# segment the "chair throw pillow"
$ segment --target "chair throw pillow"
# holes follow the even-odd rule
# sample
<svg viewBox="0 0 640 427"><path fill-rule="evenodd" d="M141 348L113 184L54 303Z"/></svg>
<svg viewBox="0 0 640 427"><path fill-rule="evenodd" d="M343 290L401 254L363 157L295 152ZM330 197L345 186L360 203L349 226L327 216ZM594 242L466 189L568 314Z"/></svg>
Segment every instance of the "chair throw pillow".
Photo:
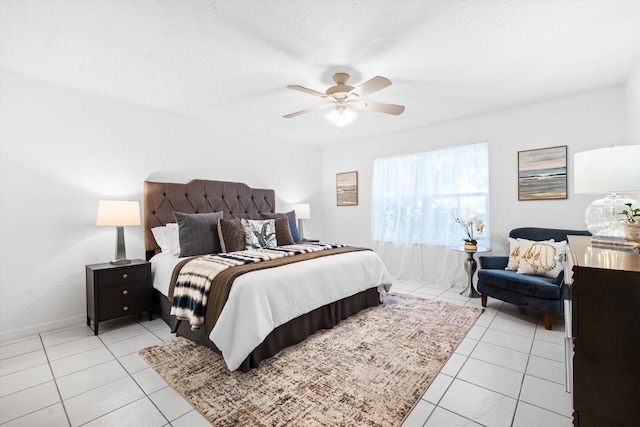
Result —
<svg viewBox="0 0 640 427"><path fill-rule="evenodd" d="M556 278L560 272L564 270L566 258L566 249L567 241L556 242L552 240L546 241L530 241L523 239L518 239L520 244L520 261L517 273L522 274L544 276L552 278Z"/></svg>
<svg viewBox="0 0 640 427"><path fill-rule="evenodd" d="M509 257L507 266L505 270L517 271L520 263L520 245L517 239L509 237L508 239L510 248L509 251ZM523 240L525 239L520 239Z"/></svg>

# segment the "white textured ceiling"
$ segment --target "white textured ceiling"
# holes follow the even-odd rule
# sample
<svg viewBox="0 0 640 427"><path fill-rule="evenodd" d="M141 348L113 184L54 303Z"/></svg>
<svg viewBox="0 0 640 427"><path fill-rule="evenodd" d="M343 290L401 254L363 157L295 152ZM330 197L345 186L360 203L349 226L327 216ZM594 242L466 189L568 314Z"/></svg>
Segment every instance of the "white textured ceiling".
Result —
<svg viewBox="0 0 640 427"><path fill-rule="evenodd" d="M623 84L640 58L640 1L410 1L406 0L310 1L259 0L253 1L200 1L0 0L0 57L2 69L206 120L249 129L280 139L319 146L350 141ZM389 78L394 85L367 97L372 100L406 105L406 112L399 116L361 111L356 122L336 133L324 118L327 109L286 120L281 115L321 104L322 99L284 88L288 84L298 84L321 91L332 85L331 75L339 71L349 72L354 86L378 74Z"/></svg>

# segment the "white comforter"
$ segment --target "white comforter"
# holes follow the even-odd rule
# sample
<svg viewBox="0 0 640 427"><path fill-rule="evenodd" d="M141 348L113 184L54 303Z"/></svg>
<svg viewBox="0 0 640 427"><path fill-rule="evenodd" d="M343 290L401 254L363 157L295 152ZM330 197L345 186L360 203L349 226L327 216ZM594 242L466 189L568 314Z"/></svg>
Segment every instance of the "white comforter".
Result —
<svg viewBox="0 0 640 427"><path fill-rule="evenodd" d="M327 304L376 286L381 294L388 290L392 283L389 273L377 254L371 251L359 251L323 257L263 270L243 274L236 279L230 293L229 298L215 326L211 332L210 338L221 351L224 359L230 371L236 370L250 353L255 348L277 327L301 315ZM151 260L154 267L154 287L167 295L172 259L164 259L161 253ZM161 280L160 275L164 276L168 270L169 277Z"/></svg>

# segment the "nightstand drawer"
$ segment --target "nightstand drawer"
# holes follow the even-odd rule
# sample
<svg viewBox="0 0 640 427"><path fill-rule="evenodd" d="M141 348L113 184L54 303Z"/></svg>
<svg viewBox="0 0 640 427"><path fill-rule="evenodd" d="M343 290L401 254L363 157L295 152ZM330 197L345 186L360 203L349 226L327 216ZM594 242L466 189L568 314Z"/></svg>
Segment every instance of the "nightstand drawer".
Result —
<svg viewBox="0 0 640 427"><path fill-rule="evenodd" d="M147 269L145 265L134 266L97 271L98 281L100 287L114 284L129 283L148 280L147 273Z"/></svg>
<svg viewBox="0 0 640 427"><path fill-rule="evenodd" d="M149 302L149 289L146 282L139 282L127 284L105 287L101 287L99 291L99 305L100 320L106 320L146 310Z"/></svg>

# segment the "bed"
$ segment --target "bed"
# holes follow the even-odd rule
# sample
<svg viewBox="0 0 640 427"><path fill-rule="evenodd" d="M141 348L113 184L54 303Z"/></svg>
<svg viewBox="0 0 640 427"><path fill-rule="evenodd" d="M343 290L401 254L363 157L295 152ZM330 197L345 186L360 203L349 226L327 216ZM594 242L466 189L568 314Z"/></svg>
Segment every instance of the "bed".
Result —
<svg viewBox="0 0 640 427"><path fill-rule="evenodd" d="M256 220L275 214L275 191L266 189L254 189L242 183L204 180L192 180L186 184L144 181L144 226L146 257L152 264L154 311L179 335L222 353L230 370L238 369L244 372L259 366L260 362L278 353L281 349L299 342L320 329L332 328L342 320L364 309L380 304L382 293L391 286L391 279L381 260L372 251L360 250L312 259L243 274L234 280L228 301L213 329L206 321L202 327L195 329L186 321L180 321L172 315L169 286L176 265L185 259L161 251L152 233L152 229L176 222L174 211L189 214L223 212L223 219L242 218ZM264 308L257 311L280 317L275 321L271 318L254 320L254 328L265 329L255 336L250 335L250 340L234 338L235 330L255 316L253 311L244 307L246 290L260 285L274 290L280 299L266 296L263 301L257 300ZM239 343L253 350L232 350L234 361L230 362L225 340L235 346ZM295 310L282 315L272 314L286 306L295 306ZM289 304L290 300L303 301L307 306L301 309L297 304ZM352 278L348 272L357 272ZM305 302L313 298L315 302ZM233 306L236 311L230 314Z"/></svg>

